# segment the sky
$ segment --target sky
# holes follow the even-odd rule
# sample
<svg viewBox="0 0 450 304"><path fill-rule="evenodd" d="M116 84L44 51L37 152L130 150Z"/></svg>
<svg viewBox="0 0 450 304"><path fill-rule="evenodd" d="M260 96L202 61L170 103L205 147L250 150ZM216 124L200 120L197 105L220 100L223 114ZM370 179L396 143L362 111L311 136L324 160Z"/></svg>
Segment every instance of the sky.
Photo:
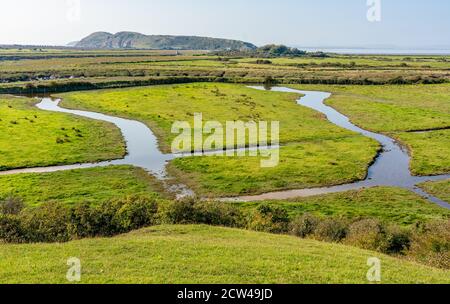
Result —
<svg viewBox="0 0 450 304"><path fill-rule="evenodd" d="M243 40L259 45L274 43L302 47L400 47L429 48L450 46L450 1L445 0L253 0L0 0L0 44L65 45L70 42L79 40L95 31L105 31L114 33L122 31L134 31L147 34L192 35Z"/></svg>

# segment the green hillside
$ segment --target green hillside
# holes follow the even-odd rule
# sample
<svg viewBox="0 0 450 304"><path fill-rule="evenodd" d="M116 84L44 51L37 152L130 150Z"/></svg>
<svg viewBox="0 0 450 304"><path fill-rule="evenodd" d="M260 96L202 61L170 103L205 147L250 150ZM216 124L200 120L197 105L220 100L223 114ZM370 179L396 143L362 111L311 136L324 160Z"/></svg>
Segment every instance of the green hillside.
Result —
<svg viewBox="0 0 450 304"><path fill-rule="evenodd" d="M75 47L84 48L107 49L154 49L193 50L224 50L228 49L237 50L249 50L257 48L253 44L235 40L211 38L205 37L187 36L147 35L131 32L121 32L114 34L103 32L96 32L83 39L79 42L75 44Z"/></svg>
<svg viewBox="0 0 450 304"><path fill-rule="evenodd" d="M80 258L82 269L82 283L275 283L367 283L366 276L369 269L367 262L368 258L377 257L382 260L382 283L450 283L450 272L427 267L375 253L341 245L329 244L287 236L273 235L240 230L202 226L157 226L110 239L90 239L62 244L0 245L0 283L66 283L67 259L73 257Z"/></svg>

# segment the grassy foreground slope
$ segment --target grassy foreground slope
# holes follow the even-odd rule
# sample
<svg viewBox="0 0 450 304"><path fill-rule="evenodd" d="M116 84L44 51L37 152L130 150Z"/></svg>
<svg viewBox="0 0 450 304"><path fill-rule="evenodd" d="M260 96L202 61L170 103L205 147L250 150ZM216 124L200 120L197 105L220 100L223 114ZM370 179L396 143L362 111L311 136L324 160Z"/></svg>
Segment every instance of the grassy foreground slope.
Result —
<svg viewBox="0 0 450 304"><path fill-rule="evenodd" d="M121 158L125 153L125 147L120 130L110 124L60 113L53 113L40 110L34 107L35 99L17 98L5 96L0 96L0 170L29 167L37 167L99 161L117 158Z"/></svg>
<svg viewBox="0 0 450 304"><path fill-rule="evenodd" d="M110 239L96 239L77 241L65 244L5 245L0 245L0 283L67 283L65 278L68 270L67 259L71 257L77 257L81 260L82 272L81 283L273 283L367 283L366 275L368 271L367 260L372 257L379 257L382 262L382 283L450 283L450 272L427 267L375 253L341 245L329 244L287 236L273 235L240 230L202 226L157 226Z"/></svg>
<svg viewBox="0 0 450 304"><path fill-rule="evenodd" d="M85 169L37 174L23 174L8 176L0 176L0 197L4 196L13 195L22 198L27 206L35 206L47 202L58 202L70 205L87 202L88 203L95 204L112 199L116 199L132 195L159 195L156 193L161 193L162 186L156 181L156 179L143 170L129 166L109 166L111 167Z"/></svg>
<svg viewBox="0 0 450 304"><path fill-rule="evenodd" d="M450 172L450 147L448 143L450 138L450 104L449 100L450 92L450 84L442 84L438 85L411 85L381 86L334 86L312 85L291 85L291 87L307 90L325 90L334 94L326 103L330 105L351 118L352 122L366 129L387 134L406 144L412 152L412 162L411 166L412 172L418 175L432 175Z"/></svg>

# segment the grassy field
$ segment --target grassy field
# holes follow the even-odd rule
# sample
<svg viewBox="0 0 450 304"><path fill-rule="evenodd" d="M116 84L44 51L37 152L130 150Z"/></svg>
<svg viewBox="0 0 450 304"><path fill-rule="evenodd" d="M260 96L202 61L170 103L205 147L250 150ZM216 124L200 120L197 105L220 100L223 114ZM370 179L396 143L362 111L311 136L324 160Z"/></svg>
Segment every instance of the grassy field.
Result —
<svg viewBox="0 0 450 304"><path fill-rule="evenodd" d="M144 170L127 166L111 166L103 168L81 169L77 170L38 174L24 174L9 176L0 176L0 197L4 197L12 195L22 198L27 206L35 206L47 202L58 202L70 205L86 202L97 204L108 200L121 198L130 195L138 195L159 196L162 191L162 186Z"/></svg>
<svg viewBox="0 0 450 304"><path fill-rule="evenodd" d="M445 181L433 182L425 183L420 185L423 189L441 199L445 201L450 202L450 180L443 180Z"/></svg>
<svg viewBox="0 0 450 304"><path fill-rule="evenodd" d="M450 211L440 207L423 199L415 194L405 189L385 187L377 187L354 191L304 198L300 198L284 201L277 201L234 203L244 210L252 210L263 204L268 204L275 207L280 207L288 211L291 217L293 217L307 213L322 217L342 217L354 220L357 218L375 218L384 222L407 226L418 223L450 218ZM442 184L442 188L448 187L448 182Z"/></svg>
<svg viewBox="0 0 450 304"><path fill-rule="evenodd" d="M9 93L19 90L35 91L37 86L45 87L45 91L60 92L67 89L71 91L83 88L80 83L89 84L89 89L98 88L117 87L124 77L131 77L124 86L137 86L135 77L146 78L150 77L168 83L175 83L172 77L188 77L194 81L207 77L212 81L223 81L245 83L263 83L267 77L272 77L281 83L290 84L296 83L349 84L430 83L449 81L450 58L446 56L405 56L341 55L331 54L326 58L314 58L309 56L296 58L270 58L271 64L256 64L257 58L244 58L224 57L197 51L171 51L117 50L93 51L45 49L0 50L0 92Z"/></svg>
<svg viewBox="0 0 450 304"><path fill-rule="evenodd" d="M410 133L398 133L393 136L406 144L411 152L412 158L411 168L412 172L418 175L429 175L446 174L450 172L450 130L444 130Z"/></svg>
<svg viewBox="0 0 450 304"><path fill-rule="evenodd" d="M402 132L434 129L446 127L450 127L450 104L447 99L450 93L450 84L444 84L442 85L391 86L359 86L331 87L332 91L337 93L335 97L328 100L328 104L332 105L341 110L349 113L356 123L367 126L369 129L380 132Z"/></svg>
<svg viewBox="0 0 450 304"><path fill-rule="evenodd" d="M239 120L248 121L281 121L280 139L282 144L288 144L281 149L280 165L274 168L261 168L259 158L210 157L178 159L172 162L170 170L178 179L186 183L200 194L208 196L224 196L264 192L273 190L310 187L339 184L363 179L366 175L368 165L374 158L379 147L377 143L364 137L337 127L328 122L325 117L314 111L297 105L295 100L299 95L255 90L241 85L219 84L191 84L90 92L78 92L62 94L63 106L92 110L143 121L152 128L159 138L161 148L166 151L176 135L171 133L172 123L176 121L189 121L193 126L193 114L197 112L203 114L204 121L212 120L222 122Z"/></svg>
<svg viewBox="0 0 450 304"><path fill-rule="evenodd" d="M368 271L367 260L375 256L382 260L382 283L450 283L450 273L389 257L376 253L345 246L300 239L294 237L273 235L239 230L201 226L158 226L110 239L97 239L77 241L65 244L0 245L0 283L68 283L65 278L68 269L66 262L69 257L78 257L81 261L82 270L81 283L136 283L140 284L157 283L295 283L353 283L364 284L368 283L366 277Z"/></svg>
<svg viewBox="0 0 450 304"><path fill-rule="evenodd" d="M436 85L396 86L318 86L298 85L293 87L301 89L322 90L332 92L333 96L327 100L327 103L351 118L354 123L366 129L387 134L401 141L410 148L412 156L411 170L418 175L432 175L450 172L450 146L448 142L450 131L438 129L450 127L450 105L448 97L450 93L450 84ZM428 131L435 130L431 132L414 132L417 131Z"/></svg>
<svg viewBox="0 0 450 304"><path fill-rule="evenodd" d="M160 183L141 169L125 166L110 166L112 167L86 169L42 174L26 174L0 177L0 197L11 195L23 198L27 206L37 206L45 202L57 202L72 205L84 202L88 202L94 205L112 199L122 198L131 195L140 195L163 198L168 197ZM310 213L323 217L343 217L351 219L369 217L400 225L408 225L440 219L450 218L450 212L431 203L408 191L403 189L384 187L377 187L355 191L282 201L253 202L245 203L232 203L244 211L250 211L262 204L267 204L280 207L288 211L291 217ZM426 184L424 188L443 199L448 198L448 182Z"/></svg>
<svg viewBox="0 0 450 304"><path fill-rule="evenodd" d="M33 99L0 96L0 170L29 167L37 167L99 161L120 158L125 154L125 147L120 131L114 126L107 123L85 119L65 114L47 112L39 110L32 105L38 101Z"/></svg>
<svg viewBox="0 0 450 304"><path fill-rule="evenodd" d="M324 117L309 109L298 106L294 101L300 96L295 94L260 91L248 88L242 85L199 83L195 84L159 86L116 90L106 90L91 92L76 92L59 95L63 98L62 106L93 110L143 121L157 133L163 150L169 152L172 141L178 134L171 134L172 123L176 121L187 121L193 126L193 113L203 113L203 121L218 121L225 125L225 122L238 120L249 121L279 121L282 126L280 132L280 139L282 143L319 139L331 139L351 136L355 134L337 128L328 123Z"/></svg>
<svg viewBox="0 0 450 304"><path fill-rule="evenodd" d="M280 148L280 162L278 166L271 168L260 168L260 158L246 157L209 157L176 159L169 164L169 172L179 180L188 185L200 195L210 197L219 197L249 194L257 194L286 189L312 188L322 186L328 186L347 183L364 179L366 175L368 165L376 154L377 146L370 141L363 138L351 137L337 140L319 140L310 142L294 143ZM365 146L365 150L361 149Z"/></svg>
<svg viewBox="0 0 450 304"><path fill-rule="evenodd" d="M450 57L442 56L406 56L358 55L333 55L332 57L326 58L309 58L305 57L295 58L273 58L269 60L276 65L296 66L300 65L304 65L312 67L331 67L354 68L393 68L393 67L401 69L416 68L422 68L427 69L431 68L444 69L448 69L450 65ZM256 58L246 58L238 60L240 62L252 63L256 61Z"/></svg>

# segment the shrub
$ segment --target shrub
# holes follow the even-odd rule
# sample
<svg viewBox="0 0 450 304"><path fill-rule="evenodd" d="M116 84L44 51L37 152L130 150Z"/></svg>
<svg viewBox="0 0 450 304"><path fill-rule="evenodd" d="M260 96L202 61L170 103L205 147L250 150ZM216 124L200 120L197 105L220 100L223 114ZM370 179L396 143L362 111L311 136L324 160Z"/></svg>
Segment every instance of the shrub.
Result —
<svg viewBox="0 0 450 304"><path fill-rule="evenodd" d="M314 234L317 227L320 221L318 218L312 215L308 214L304 214L304 215L297 217L290 223L290 227L289 229L291 234L303 238L305 238L309 236Z"/></svg>
<svg viewBox="0 0 450 304"><path fill-rule="evenodd" d="M158 207L157 202L145 197L128 197L128 198L120 200L106 202L97 207L92 207L86 203L69 208L64 205L57 203L48 203L36 208L27 209L21 212L18 216L8 215L1 215L0 228L0 239L6 242L61 242L88 237L107 236L111 236L152 225L156 223Z"/></svg>
<svg viewBox="0 0 450 304"><path fill-rule="evenodd" d="M409 231L400 227L392 225L386 228L386 236L385 243L381 249L382 252L388 254L403 254L409 249L411 242L411 237Z"/></svg>
<svg viewBox="0 0 450 304"><path fill-rule="evenodd" d="M28 209L20 215L25 234L25 237L28 242L65 242L70 240L68 226L69 228L69 209L65 206L59 203L47 203L33 209Z"/></svg>
<svg viewBox="0 0 450 304"><path fill-rule="evenodd" d="M165 204L161 207L160 218L163 223L172 224L203 224L220 226L235 227L242 226L242 213L236 208L228 204L220 202L196 202L196 199L191 197Z"/></svg>
<svg viewBox="0 0 450 304"><path fill-rule="evenodd" d="M247 227L252 230L273 233L283 233L288 231L289 222L289 218L287 213L284 209L276 207L272 207L268 205L260 205L250 216L248 222Z"/></svg>
<svg viewBox="0 0 450 304"><path fill-rule="evenodd" d="M385 229L381 222L375 219L365 219L353 223L349 227L347 236L345 240L346 244L369 250L381 250L385 246L386 240L386 236Z"/></svg>
<svg viewBox="0 0 450 304"><path fill-rule="evenodd" d="M24 209L25 205L22 199L18 197L13 196L9 196L3 199L0 199L0 214L9 215L17 215Z"/></svg>
<svg viewBox="0 0 450 304"><path fill-rule="evenodd" d="M272 64L272 61L268 60L258 59L256 62L256 64L265 64L267 65Z"/></svg>
<svg viewBox="0 0 450 304"><path fill-rule="evenodd" d="M92 227L93 233L97 236L102 236L107 237L116 235L121 233L126 232L120 225L120 224L117 220L116 215L119 211L125 204L122 200L116 200L114 201L109 201L105 202L94 208L93 213L93 223Z"/></svg>
<svg viewBox="0 0 450 304"><path fill-rule="evenodd" d="M0 240L7 243L20 243L25 242L23 235L23 230L20 219L15 216L9 215L0 215Z"/></svg>
<svg viewBox="0 0 450 304"><path fill-rule="evenodd" d="M267 86L271 86L275 84L276 84L276 80L272 77L270 76L266 76L264 79L264 85Z"/></svg>
<svg viewBox="0 0 450 304"><path fill-rule="evenodd" d="M27 83L25 86L26 89L31 92L35 89L35 86L31 83Z"/></svg>
<svg viewBox="0 0 450 304"><path fill-rule="evenodd" d="M200 202L194 205L194 219L195 223L211 225L219 226L234 227L238 227L242 226L242 214L239 209L230 205L226 203L220 202Z"/></svg>
<svg viewBox="0 0 450 304"><path fill-rule="evenodd" d="M69 218L70 218L68 230L72 238L78 239L95 236L96 232L96 223L95 214L89 203L81 203L71 208Z"/></svg>
<svg viewBox="0 0 450 304"><path fill-rule="evenodd" d="M418 229L413 233L411 245L409 252L409 255L420 262L424 263L431 266L438 267L446 269L450 269L450 220L445 221L438 221L427 224L423 229Z"/></svg>
<svg viewBox="0 0 450 304"><path fill-rule="evenodd" d="M168 203L163 206L160 214L160 218L162 222L169 224L190 224L194 223L195 211L195 198L187 198L185 199L179 200Z"/></svg>
<svg viewBox="0 0 450 304"><path fill-rule="evenodd" d="M69 218L69 233L72 238L79 238L95 236L111 236L147 226L155 224L158 207L157 202L145 197L136 196L118 200L105 202L97 207L92 207L88 204L81 204L71 208Z"/></svg>
<svg viewBox="0 0 450 304"><path fill-rule="evenodd" d="M340 219L328 219L321 221L318 225L314 235L316 239L323 241L332 242L340 242L346 237L347 233L347 225L345 221Z"/></svg>
<svg viewBox="0 0 450 304"><path fill-rule="evenodd" d="M154 225L156 220L156 215L158 210L158 206L156 202L148 198L142 197L129 197L124 203L120 209L116 212L115 220L120 227L121 230L125 231L129 231L142 228L148 226Z"/></svg>

